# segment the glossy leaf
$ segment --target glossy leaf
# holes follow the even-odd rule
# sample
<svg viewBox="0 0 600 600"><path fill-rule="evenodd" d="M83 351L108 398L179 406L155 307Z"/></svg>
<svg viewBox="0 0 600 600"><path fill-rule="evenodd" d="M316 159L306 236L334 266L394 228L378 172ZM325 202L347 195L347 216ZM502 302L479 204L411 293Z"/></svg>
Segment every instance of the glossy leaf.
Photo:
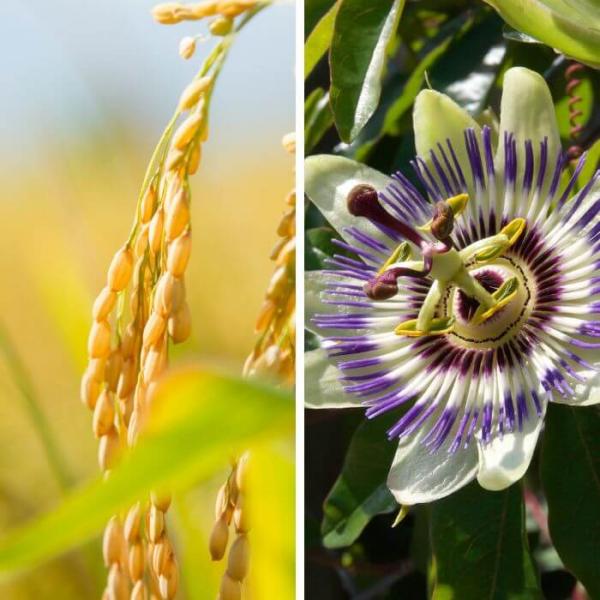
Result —
<svg viewBox="0 0 600 600"><path fill-rule="evenodd" d="M444 53L455 40L461 38L464 33L470 29L474 22L473 16L461 16L445 27L431 44L426 49L422 55L421 59L411 73L403 88L402 92L389 108L386 113L382 129L382 133L393 135L398 135L398 127L403 117L411 108L417 95L422 88L425 81L425 73L442 57Z"/></svg>
<svg viewBox="0 0 600 600"><path fill-rule="evenodd" d="M600 597L600 412L597 407L572 407L564 405L550 404L547 414L542 456L542 480L548 503L550 534L557 552L565 564L584 585L592 598Z"/></svg>
<svg viewBox="0 0 600 600"><path fill-rule="evenodd" d="M331 112L329 101L329 95L321 88L316 88L305 101L305 130L304 141L305 155L309 154L319 142L323 136L333 124L333 116Z"/></svg>
<svg viewBox="0 0 600 600"><path fill-rule="evenodd" d="M506 53L506 44L502 36L502 21L492 12L482 19L464 33L460 40L455 40L429 73L431 85L436 90L446 94L472 115L478 115L486 106L492 88L495 84Z"/></svg>
<svg viewBox="0 0 600 600"><path fill-rule="evenodd" d="M331 241L339 237L334 230L328 227L320 227L307 230L305 236L306 241L305 246L305 266L307 270L323 269L327 268L326 259L332 257L335 252L344 253L341 249L337 248Z"/></svg>
<svg viewBox="0 0 600 600"><path fill-rule="evenodd" d="M99 478L68 496L56 509L4 537L0 542L0 579L6 579L18 572L36 565L70 549L97 534L111 515L146 496L151 489L182 489L207 477L221 469L230 456L251 445L292 431L294 416L293 402L290 394L267 386L205 371L191 371L171 376L160 386L153 404L153 412L144 435L134 450L124 457L105 482Z"/></svg>
<svg viewBox="0 0 600 600"><path fill-rule="evenodd" d="M387 440L385 431L390 427L391 419L382 417L371 421L367 421L360 425L354 435L350 444L342 471L325 501L322 528L323 543L326 547L337 548L351 545L355 541L372 518L377 515L395 510L398 506L386 485L386 479L397 444Z"/></svg>
<svg viewBox="0 0 600 600"><path fill-rule="evenodd" d="M304 77L307 78L313 70L316 65L325 54L330 47L333 34L335 20L341 0L334 4L320 20L311 32L305 43L304 54Z"/></svg>
<svg viewBox="0 0 600 600"><path fill-rule="evenodd" d="M524 506L521 488L518 484L499 492L488 492L474 482L468 486L450 496L431 505L430 520L435 579L432 598L436 600L478 598L501 600L539 600L541 594L526 539Z"/></svg>
<svg viewBox="0 0 600 600"><path fill-rule="evenodd" d="M332 6L335 2L335 0L304 0L304 15L305 37L306 38Z"/></svg>
<svg viewBox="0 0 600 600"><path fill-rule="evenodd" d="M539 0L484 0L493 7L510 26L580 62L596 68L600 67L600 12L596 0Z"/></svg>
<svg viewBox="0 0 600 600"><path fill-rule="evenodd" d="M342 140L348 143L355 138L375 111L381 94L381 85L388 47L394 34L404 6L404 0L383 0L367 3L362 0L343 0L337 14L330 54L331 76L330 98L336 126Z"/></svg>
<svg viewBox="0 0 600 600"><path fill-rule="evenodd" d="M503 32L503 37L508 40L515 41L520 43L533 44L543 44L540 41L517 30L505 25Z"/></svg>

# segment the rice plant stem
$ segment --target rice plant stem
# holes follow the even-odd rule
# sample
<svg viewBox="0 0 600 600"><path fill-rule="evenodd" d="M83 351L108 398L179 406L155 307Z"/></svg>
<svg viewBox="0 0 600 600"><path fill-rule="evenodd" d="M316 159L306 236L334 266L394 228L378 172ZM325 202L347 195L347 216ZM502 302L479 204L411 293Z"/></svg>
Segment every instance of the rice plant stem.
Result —
<svg viewBox="0 0 600 600"><path fill-rule="evenodd" d="M6 364L19 391L26 411L45 450L45 456L60 488L64 492L70 488L74 480L69 468L50 425L41 407L28 371L11 340L7 331L0 321L0 350L4 355Z"/></svg>

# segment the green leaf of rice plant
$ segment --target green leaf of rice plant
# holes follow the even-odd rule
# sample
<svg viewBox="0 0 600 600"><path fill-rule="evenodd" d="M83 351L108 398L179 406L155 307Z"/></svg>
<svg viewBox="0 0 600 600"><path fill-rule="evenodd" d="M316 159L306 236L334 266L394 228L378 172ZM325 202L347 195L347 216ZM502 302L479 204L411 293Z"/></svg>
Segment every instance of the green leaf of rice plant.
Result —
<svg viewBox="0 0 600 600"><path fill-rule="evenodd" d="M266 385L198 369L173 374L162 382L153 401L153 413L139 442L131 452L125 453L120 463L104 482L99 478L72 493L55 509L5 536L0 542L0 580L5 580L19 572L31 568L80 544L98 533L110 516L128 507L131 503L146 497L150 489L182 490L207 478L221 469L230 457L250 447L293 432L294 408L291 394Z"/></svg>

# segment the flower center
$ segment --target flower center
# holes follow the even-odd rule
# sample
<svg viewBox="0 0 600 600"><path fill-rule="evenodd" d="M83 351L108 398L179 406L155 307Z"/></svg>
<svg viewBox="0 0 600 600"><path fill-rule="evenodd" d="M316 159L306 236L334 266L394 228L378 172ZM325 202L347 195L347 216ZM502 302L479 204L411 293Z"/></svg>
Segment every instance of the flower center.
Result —
<svg viewBox="0 0 600 600"><path fill-rule="evenodd" d="M482 266L471 265L467 267L470 274L490 293L499 289L503 283L516 276L519 282L517 293L513 300L484 322L475 324L472 318L479 306L479 302L466 294L458 287L451 287L442 301L441 312L448 316L455 316L455 326L449 334L459 345L471 348L495 348L517 333L530 312L532 304L531 280L525 267L510 254L495 260L493 264Z"/></svg>
<svg viewBox="0 0 600 600"><path fill-rule="evenodd" d="M480 303L475 299L466 295L464 291L459 289L457 292L457 297L455 303L455 315L458 321L466 323L472 320ZM483 269L470 273L484 288L487 292L492 293L499 289L505 280L501 272L490 269Z"/></svg>

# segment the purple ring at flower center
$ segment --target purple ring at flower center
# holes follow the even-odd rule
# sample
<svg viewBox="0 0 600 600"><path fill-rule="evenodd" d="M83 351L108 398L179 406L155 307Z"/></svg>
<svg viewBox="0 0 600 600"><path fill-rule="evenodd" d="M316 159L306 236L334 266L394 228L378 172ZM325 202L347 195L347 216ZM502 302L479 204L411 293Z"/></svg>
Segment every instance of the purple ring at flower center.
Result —
<svg viewBox="0 0 600 600"><path fill-rule="evenodd" d="M473 298L466 295L463 291L459 289L456 301L456 310L459 317L465 323L471 320L479 306L479 302ZM478 281L487 292L492 293L496 291L504 283L504 279L501 274L496 271L490 269L486 269L473 274L474 278Z"/></svg>

